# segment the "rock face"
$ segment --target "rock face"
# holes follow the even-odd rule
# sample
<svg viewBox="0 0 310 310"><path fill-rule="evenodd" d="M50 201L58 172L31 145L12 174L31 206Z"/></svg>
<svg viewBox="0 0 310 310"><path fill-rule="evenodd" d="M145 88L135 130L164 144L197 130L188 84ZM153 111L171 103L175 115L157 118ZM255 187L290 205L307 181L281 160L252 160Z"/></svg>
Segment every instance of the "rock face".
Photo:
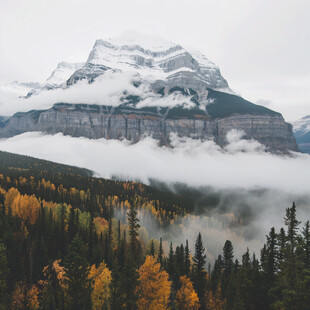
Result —
<svg viewBox="0 0 310 310"><path fill-rule="evenodd" d="M246 134L245 138L257 140L267 146L270 151L286 152L288 150L298 150L292 132L292 126L284 121L280 114L266 115L237 114L218 119L212 119L206 115L194 114L186 118L175 118L176 110L163 114L156 110L151 111L139 110L134 111L123 108L116 108L107 106L85 105L57 104L47 111L33 111L26 113L18 113L9 119L0 131L0 137L8 137L28 131L40 131L52 134L59 132L75 137L118 139L124 138L136 143L143 136L148 135L160 140L162 144L169 144L170 133L176 133L182 137L189 137L202 140L211 139L223 147L226 143L226 135L229 130L234 129L243 130Z"/></svg>

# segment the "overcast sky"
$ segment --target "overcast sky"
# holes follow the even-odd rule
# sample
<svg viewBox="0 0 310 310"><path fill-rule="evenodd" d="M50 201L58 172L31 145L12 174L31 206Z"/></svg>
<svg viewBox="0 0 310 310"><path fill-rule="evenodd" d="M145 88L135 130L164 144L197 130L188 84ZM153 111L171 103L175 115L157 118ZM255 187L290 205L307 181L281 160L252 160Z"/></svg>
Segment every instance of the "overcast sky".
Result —
<svg viewBox="0 0 310 310"><path fill-rule="evenodd" d="M50 74L60 61L77 62L86 60L95 40L99 38L115 37L129 30L139 31L146 34L159 35L171 41L200 50L211 60L220 66L223 75L228 81L232 89L247 99L267 106L282 112L288 121L310 114L310 0L303 0L265 0L233 0L222 1L194 0L190 1L178 0L115 0L111 1L93 0L0 0L0 83L6 83L14 80L23 81L44 81Z"/></svg>

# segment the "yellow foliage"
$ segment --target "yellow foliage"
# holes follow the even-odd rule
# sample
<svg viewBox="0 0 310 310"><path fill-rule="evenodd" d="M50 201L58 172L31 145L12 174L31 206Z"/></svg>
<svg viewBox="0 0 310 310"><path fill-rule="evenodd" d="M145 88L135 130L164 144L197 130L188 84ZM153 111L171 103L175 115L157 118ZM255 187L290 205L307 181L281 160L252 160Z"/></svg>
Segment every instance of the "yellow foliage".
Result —
<svg viewBox="0 0 310 310"><path fill-rule="evenodd" d="M179 310L198 310L200 305L199 304L199 300L198 296L193 287L191 280L184 275L180 277L181 288L177 291L176 296L176 302Z"/></svg>
<svg viewBox="0 0 310 310"><path fill-rule="evenodd" d="M21 310L26 308L31 310L35 310L39 309L39 305L38 296L39 292L37 286L35 285L34 284L28 292L26 286L23 282L18 282L16 285L12 295L11 309L17 310Z"/></svg>
<svg viewBox="0 0 310 310"><path fill-rule="evenodd" d="M52 268L56 275L57 276L58 282L61 288L65 289L65 281L64 283L65 277L65 268L62 266L60 264L62 260L60 259L56 260L55 260L52 265ZM49 270L48 266L45 266L43 269L43 275L47 278L48 278L52 275L49 274ZM42 284L44 284L43 282Z"/></svg>
<svg viewBox="0 0 310 310"><path fill-rule="evenodd" d="M221 289L220 285L219 285L215 294L215 295L213 294L211 290L207 290L205 294L206 305L206 309L211 310L223 310L225 305L225 300L222 300L221 295Z"/></svg>
<svg viewBox="0 0 310 310"><path fill-rule="evenodd" d="M37 219L39 214L40 204L40 203L34 195L30 196L26 195L19 195L15 197L13 202L11 206L13 215L17 215L19 217L23 220L29 220L30 224L34 224Z"/></svg>
<svg viewBox="0 0 310 310"><path fill-rule="evenodd" d="M8 211L9 206L12 206L13 202L16 197L20 195L19 191L15 188L11 187L7 192L5 197L4 204L6 212L7 215Z"/></svg>
<svg viewBox="0 0 310 310"><path fill-rule="evenodd" d="M27 295L28 305L29 309L34 310L39 309L39 303L38 299L39 291L37 286L35 285L33 285L29 291Z"/></svg>
<svg viewBox="0 0 310 310"><path fill-rule="evenodd" d="M93 220L95 227L96 230L99 235L100 235L101 231L103 233L108 227L108 221L106 219L99 217L94 218Z"/></svg>
<svg viewBox="0 0 310 310"><path fill-rule="evenodd" d="M101 310L106 305L108 305L111 294L110 287L111 279L112 281L111 271L109 270L104 262L101 262L97 269L93 264L90 270L89 277L90 281L91 279L92 291L91 293L92 307L93 310Z"/></svg>
<svg viewBox="0 0 310 310"><path fill-rule="evenodd" d="M139 310L160 310L169 309L168 305L171 288L171 281L168 280L169 277L167 272L161 269L161 267L154 257L150 256L147 256L145 262L139 269L139 284L137 288L137 292L141 295L137 303Z"/></svg>

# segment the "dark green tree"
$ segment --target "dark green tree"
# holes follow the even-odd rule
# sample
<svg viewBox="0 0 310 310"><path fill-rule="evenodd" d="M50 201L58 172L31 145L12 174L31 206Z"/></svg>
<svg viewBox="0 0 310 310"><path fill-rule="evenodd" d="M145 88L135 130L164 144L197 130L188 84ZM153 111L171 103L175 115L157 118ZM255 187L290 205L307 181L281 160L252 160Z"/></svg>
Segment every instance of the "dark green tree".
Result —
<svg viewBox="0 0 310 310"><path fill-rule="evenodd" d="M185 273L188 277L190 274L190 252L188 243L188 239L187 238L184 252L184 263Z"/></svg>
<svg viewBox="0 0 310 310"><path fill-rule="evenodd" d="M305 267L306 269L310 268L310 226L309 221L307 221L304 226L302 231L304 246L304 261Z"/></svg>
<svg viewBox="0 0 310 310"><path fill-rule="evenodd" d="M85 245L80 237L76 235L69 246L68 252L65 258L64 265L66 273L65 281L68 286L68 293L69 299L67 309L78 309L85 310L91 308L90 299L90 285L88 277L89 271L89 265L87 259L87 251Z"/></svg>
<svg viewBox="0 0 310 310"><path fill-rule="evenodd" d="M140 227L139 220L137 216L137 212L135 207L133 203L129 205L131 206L130 207L127 215L129 227L129 231L130 241L131 250L134 257L135 256L138 254L137 252L138 232L138 231Z"/></svg>
<svg viewBox="0 0 310 310"><path fill-rule="evenodd" d="M152 238L151 243L150 250L150 254L151 256L155 256L155 250L154 241Z"/></svg>
<svg viewBox="0 0 310 310"><path fill-rule="evenodd" d="M163 263L163 257L164 253L162 243L162 238L160 238L160 241L158 255L158 261L161 265L162 267Z"/></svg>
<svg viewBox="0 0 310 310"><path fill-rule="evenodd" d="M224 273L224 277L226 278L232 273L233 269L233 261L234 255L233 250L233 246L231 242L232 241L227 240L226 241L223 248L223 261Z"/></svg>
<svg viewBox="0 0 310 310"><path fill-rule="evenodd" d="M8 309L7 290L7 281L9 273L8 263L7 259L6 248L4 244L0 241L0 309L3 310Z"/></svg>
<svg viewBox="0 0 310 310"><path fill-rule="evenodd" d="M195 252L193 260L194 264L194 285L198 296L201 303L201 309L204 309L204 296L206 285L206 272L204 268L204 267L206 263L206 259L205 248L204 249L201 233L199 232L195 245Z"/></svg>

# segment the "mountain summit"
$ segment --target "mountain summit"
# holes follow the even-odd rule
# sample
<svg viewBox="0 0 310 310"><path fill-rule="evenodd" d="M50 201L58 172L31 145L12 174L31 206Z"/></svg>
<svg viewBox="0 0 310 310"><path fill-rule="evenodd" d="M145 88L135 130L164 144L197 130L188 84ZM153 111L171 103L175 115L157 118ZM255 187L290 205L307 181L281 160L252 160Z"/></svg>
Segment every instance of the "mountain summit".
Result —
<svg viewBox="0 0 310 310"><path fill-rule="evenodd" d="M142 79L149 82L155 91L163 87L171 88L176 86L180 87L191 88L198 92L207 87L215 89L225 89L230 90L228 84L221 74L219 67L209 60L201 52L187 50L180 45L156 38L149 38L145 36L129 37L111 38L103 40L96 40L86 62L85 66L75 72L68 81L68 85L72 85L79 80L84 79L91 81L109 69L134 72L139 75Z"/></svg>

